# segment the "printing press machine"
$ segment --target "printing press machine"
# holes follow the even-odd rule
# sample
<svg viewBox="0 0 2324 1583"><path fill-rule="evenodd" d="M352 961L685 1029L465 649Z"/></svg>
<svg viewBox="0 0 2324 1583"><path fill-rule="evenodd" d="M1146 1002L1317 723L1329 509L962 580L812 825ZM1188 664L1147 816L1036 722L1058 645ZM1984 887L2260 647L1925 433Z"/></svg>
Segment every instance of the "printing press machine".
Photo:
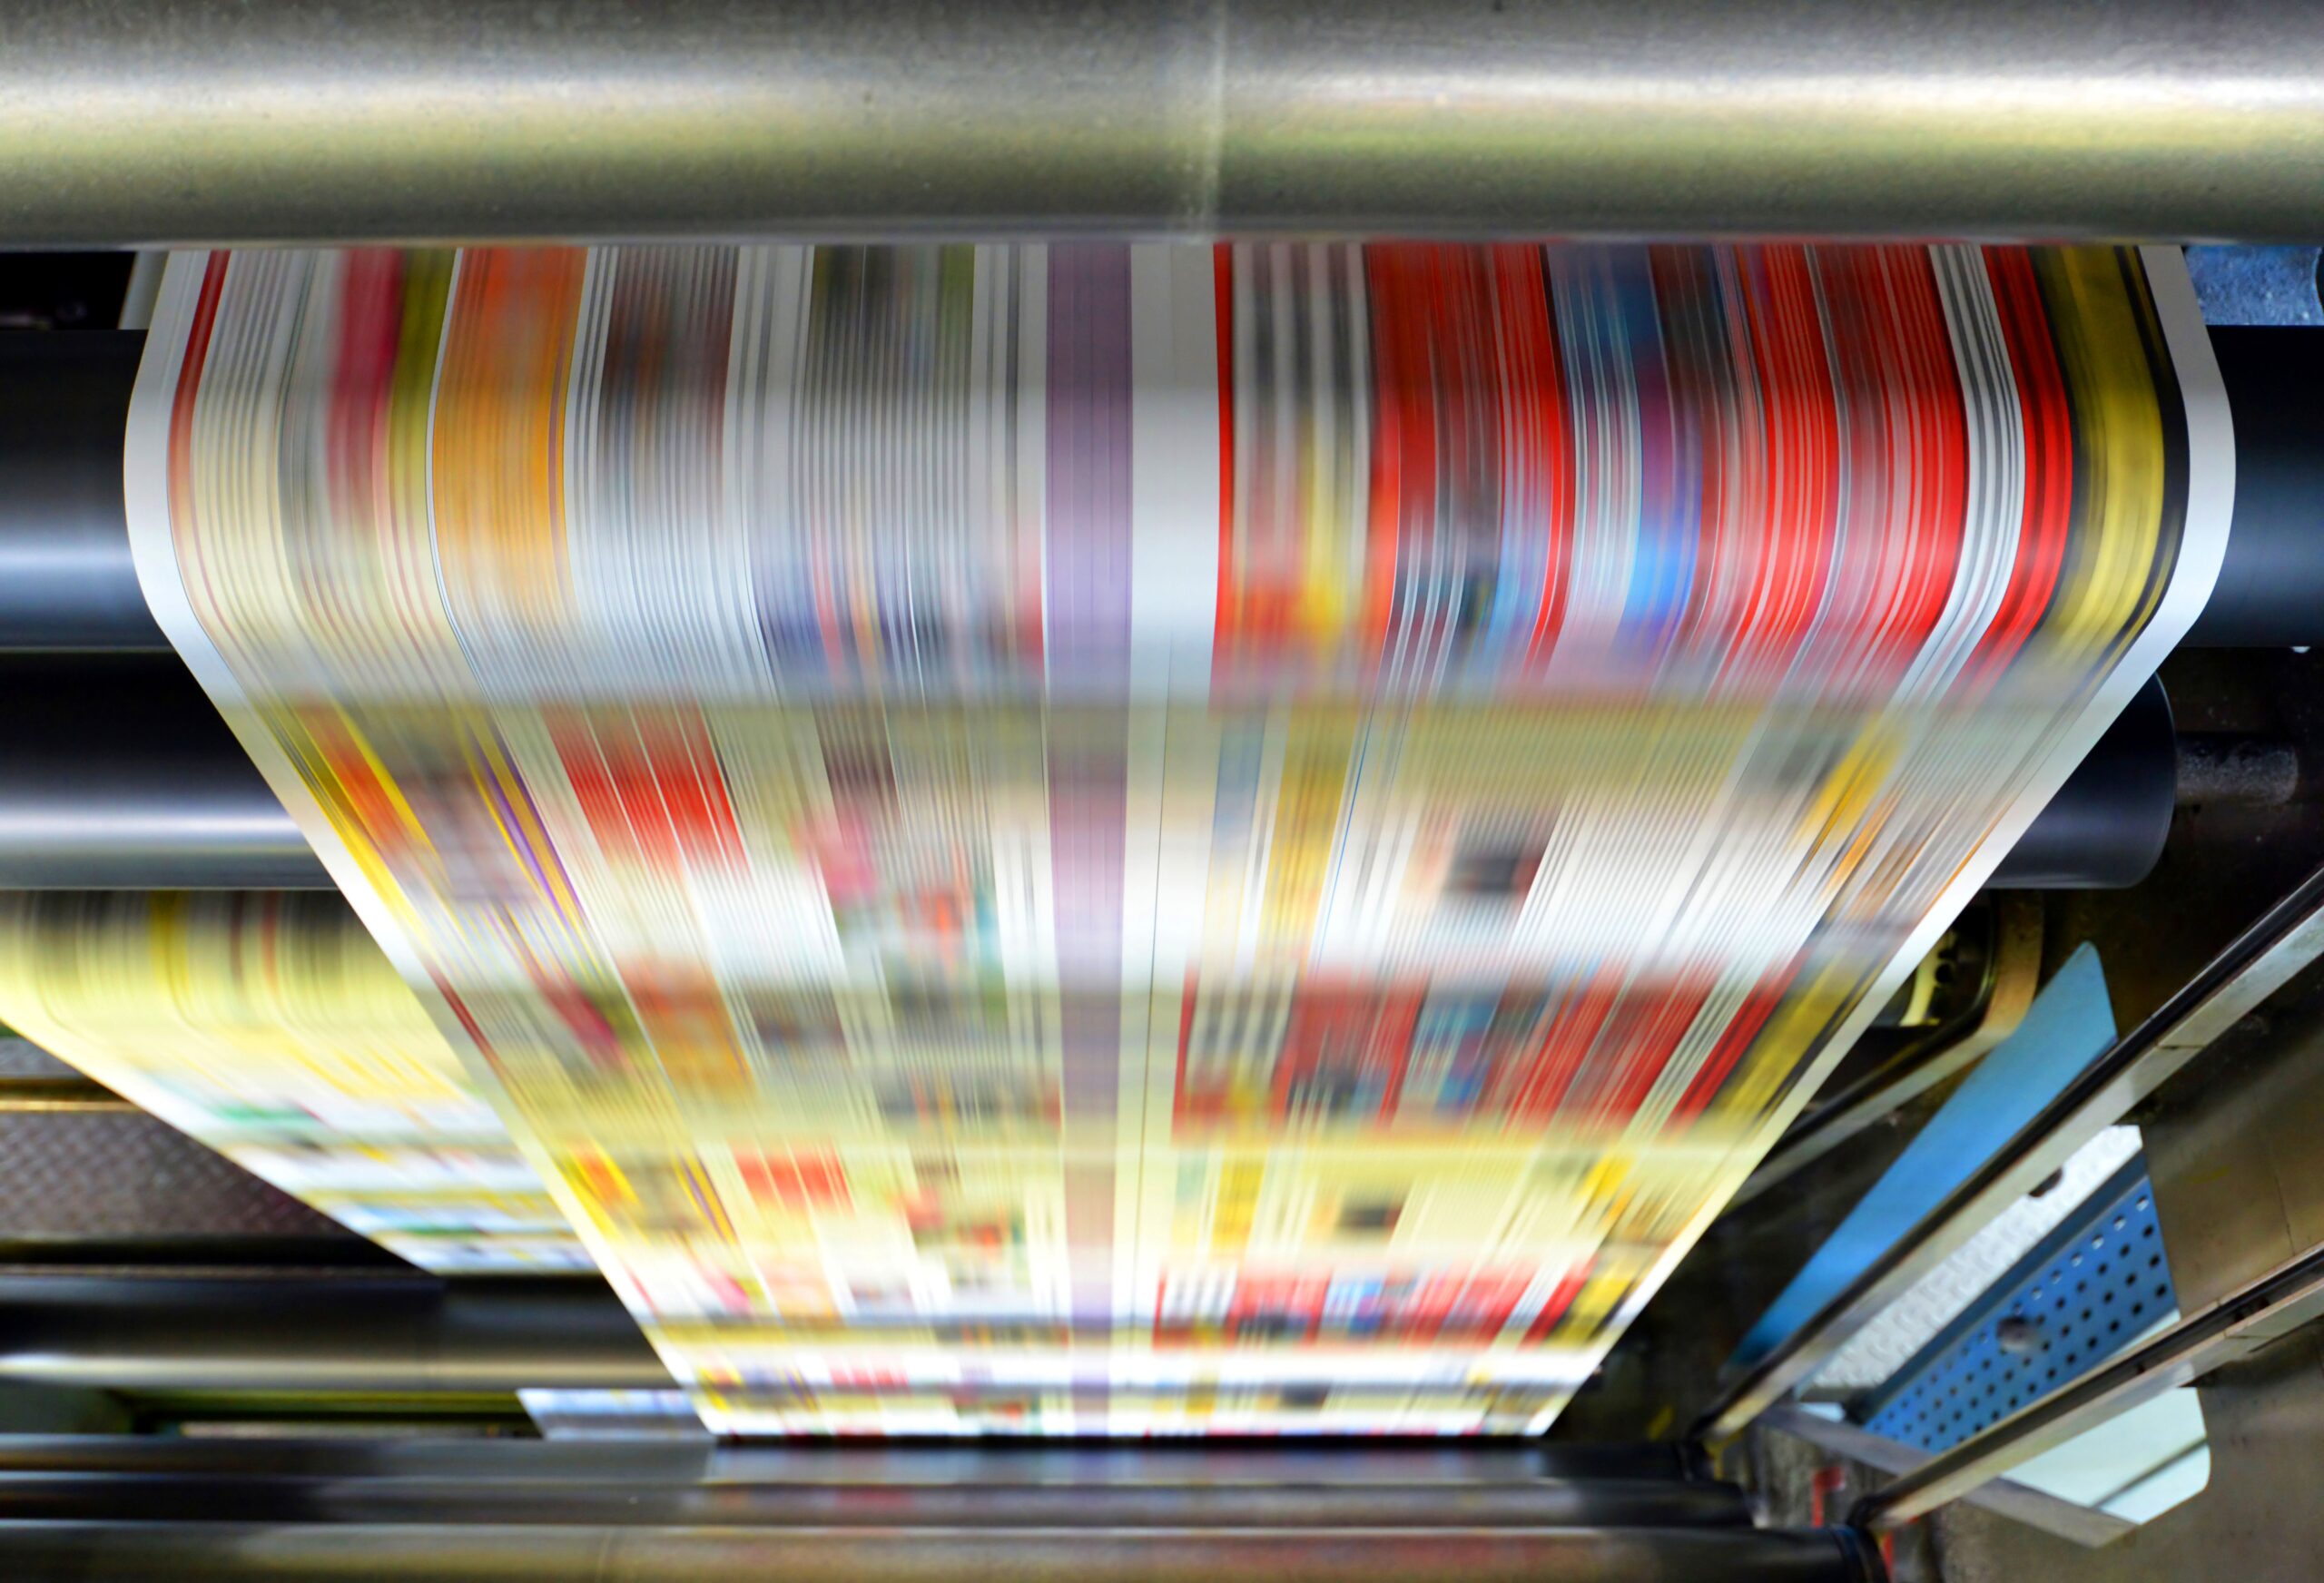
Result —
<svg viewBox="0 0 2324 1583"><path fill-rule="evenodd" d="M671 1376L600 1277L434 1277L291 1199L18 1038L0 1046L0 1577L426 1578L1341 1578L2130 1579L2314 1577L2324 1529L2305 1478L2324 1443L2324 13L2292 3L1900 0L1839 9L1783 0L1423 0L773 4L26 0L0 20L0 890L327 891L332 880L149 615L130 552L121 456L160 250L186 245L494 240L1427 237L2097 239L2187 244L2235 428L2234 511L2223 569L2193 627L1544 1436L1492 1440L716 1442L665 1410ZM2170 1313L2097 1314L2071 1368L2040 1362L2069 1332L2015 1298L2135 1231ZM2013 1074L1999 1054L2089 947L2115 1037L2052 1082ZM566 1421L523 1392L649 1405L636 1421ZM1917 1175L1922 1136L1959 1138L1950 1175ZM1967 1421L1915 1402L1979 1400Z"/></svg>

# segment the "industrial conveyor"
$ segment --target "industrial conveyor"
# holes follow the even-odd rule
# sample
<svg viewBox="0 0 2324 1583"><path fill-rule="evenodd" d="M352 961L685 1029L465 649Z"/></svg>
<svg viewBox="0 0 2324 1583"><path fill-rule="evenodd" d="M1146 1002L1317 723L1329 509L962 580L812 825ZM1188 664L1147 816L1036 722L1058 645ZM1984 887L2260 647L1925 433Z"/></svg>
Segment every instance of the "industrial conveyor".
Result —
<svg viewBox="0 0 2324 1583"><path fill-rule="evenodd" d="M0 1574L14 1578L1157 1578L1667 1579L1823 1583L1946 1574L1932 1530L2064 1578L2308 1575L2323 1537L2293 1476L2323 1451L2324 1393L2301 1323L2324 1303L2324 1094L2312 1059L2324 1017L2324 836L2313 813L2324 742L2310 644L2324 639L2324 303L2310 322L2211 326L2234 429L2234 509L2224 568L2192 631L2000 865L1974 929L1984 983L1941 1018L1894 1017L1827 1090L1848 1101L1844 1137L1787 1140L1550 1439L1493 1444L726 1444L640 1413L628 1439L537 1438L517 1391L667 1393L669 1372L602 1279L428 1277L238 1173L26 1047L1 1049L0 1276ZM430 0L26 0L0 15L0 249L660 240L1846 239L2309 242L2324 234L2324 11L2292 4L1620 0L949 5L940 0L561 0L519 7ZM150 616L130 554L122 458L140 330L0 329L0 890L324 890L330 878ZM2101 1128L2138 1122L2177 1290L2174 1317L2028 1408L1925 1458L1798 1405L1815 1370L2001 1212L2038 1196ZM1748 1367L1728 1363L1737 1337L1936 1112L1975 1057L1945 1062L2086 946L2106 956L2115 1037L1813 1314ZM2201 1377L2218 1457L2209 1503L2142 1532L2061 1512L2005 1479L2042 1446ZM1817 1471L1806 1502L1777 1466L1805 1445Z"/></svg>

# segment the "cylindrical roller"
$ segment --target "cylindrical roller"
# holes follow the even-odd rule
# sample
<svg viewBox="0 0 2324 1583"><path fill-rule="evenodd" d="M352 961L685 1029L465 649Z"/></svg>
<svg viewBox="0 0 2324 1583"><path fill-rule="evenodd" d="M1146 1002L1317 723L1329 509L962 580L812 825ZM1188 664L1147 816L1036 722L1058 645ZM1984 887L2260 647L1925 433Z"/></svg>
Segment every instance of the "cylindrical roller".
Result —
<svg viewBox="0 0 2324 1583"><path fill-rule="evenodd" d="M0 332L0 476L10 482L0 497L0 652L61 649L165 650L167 646L146 608L129 555L123 495L122 449L140 333L92 332ZM2226 556L2212 597L2186 641L2205 647L2271 646L2324 641L2324 328L2265 327L2215 329L2237 437L2236 505Z"/></svg>
<svg viewBox="0 0 2324 1583"><path fill-rule="evenodd" d="M2229 400L2235 439L2235 506L2227 554L2211 597L2185 640L2191 644L2217 647L2286 646L2314 644L2324 634L2324 326L2216 327L2211 333Z"/></svg>
<svg viewBox="0 0 2324 1583"><path fill-rule="evenodd" d="M1827 235L2312 240L2324 144L2324 15L2294 0L2221 7L2197 0L1767 0L1743 6L1715 0L1006 0L973 6L945 0L557 1L517 6L442 0L16 0L0 38L0 236L17 245L495 238L1315 234Z"/></svg>
<svg viewBox="0 0 2324 1583"><path fill-rule="evenodd" d="M1551 1441L1540 1440L751 1440L715 1443L637 1440L202 1439L0 1435L0 1476L42 1473L409 1479L483 1482L567 1478L644 1486L705 1481L828 1488L874 1484L891 1491L960 1485L988 1490L1028 1485L1127 1489L1214 1484L1239 1487L1484 1489L1555 1481L1711 1482L1702 1448L1680 1441Z"/></svg>
<svg viewBox="0 0 2324 1583"><path fill-rule="evenodd" d="M12 749L0 762L0 889L322 889L331 882L302 835L191 678L172 660L89 657L0 662L0 736ZM2133 885L2152 868L2168 831L2174 800L2174 762L2169 711L2159 683L2150 683L2003 862L1992 883L2017 889L2082 889Z"/></svg>
<svg viewBox="0 0 2324 1583"><path fill-rule="evenodd" d="M0 332L0 648L43 650L169 650L149 613L132 563L123 507L123 454L127 409L144 340L143 333L116 331Z"/></svg>
<svg viewBox="0 0 2324 1583"><path fill-rule="evenodd" d="M331 883L319 860L195 682L174 657L89 656L12 660L0 687L0 889L314 889Z"/></svg>
<svg viewBox="0 0 2324 1583"><path fill-rule="evenodd" d="M560 1277L432 1281L422 1278L366 1273L261 1280L48 1274L0 1278L0 1381L134 1391L406 1392L505 1392L525 1388L669 1388L670 1377L626 1311L600 1280Z"/></svg>
<svg viewBox="0 0 2324 1583"><path fill-rule="evenodd" d="M0 1509L15 1519L66 1519L113 1513L141 1520L292 1521L318 1517L362 1523L596 1523L623 1528L704 1522L746 1527L1137 1529L1659 1528L1748 1529L1751 1514L1733 1484L1675 1477L1531 1471L1525 1459L1465 1459L1472 1481L1398 1449L1334 1457L1177 1458L1151 1468L1047 1457L1031 1446L923 1461L916 1451L871 1456L718 1446L703 1438L623 1443L607 1440L499 1440L490 1455L435 1457L428 1441L407 1448L420 1454L364 1461L344 1443L294 1447L272 1467L237 1453L117 1457L32 1445L0 1469ZM1397 1463L1419 1475L1395 1481Z"/></svg>
<svg viewBox="0 0 2324 1583"><path fill-rule="evenodd" d="M1179 1583L1197 1578L1265 1577L1277 1583L1341 1583L1372 1578L1416 1583L1854 1583L1881 1576L1869 1547L1849 1530L1721 1530L1548 1528L1511 1530L999 1531L978 1525L850 1532L824 1529L757 1529L730 1526L635 1527L486 1524L141 1523L113 1519L0 1524L0 1568L17 1577L372 1579L597 1579L599 1583L709 1583L722 1579L781 1579L784 1583L929 1583L940 1578L1012 1579L1019 1583Z"/></svg>
<svg viewBox="0 0 2324 1583"><path fill-rule="evenodd" d="M1989 882L1997 887L2031 890L2109 889L2134 885L2153 869L2168 836L2175 803L2175 742L2171 708L2161 681L2150 678L2003 860Z"/></svg>

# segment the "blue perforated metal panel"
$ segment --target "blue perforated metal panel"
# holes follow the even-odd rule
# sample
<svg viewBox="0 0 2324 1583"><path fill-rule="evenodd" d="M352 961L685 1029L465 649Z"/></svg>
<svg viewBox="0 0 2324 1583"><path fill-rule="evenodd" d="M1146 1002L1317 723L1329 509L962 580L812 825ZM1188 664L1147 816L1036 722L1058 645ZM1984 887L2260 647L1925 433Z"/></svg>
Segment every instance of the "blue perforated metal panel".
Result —
<svg viewBox="0 0 2324 1583"><path fill-rule="evenodd" d="M1915 1357L1859 1406L1866 1427L1882 1436L1933 1453L1942 1451L2073 1379L2176 1312L2176 1300L2142 1158L2135 1158Z"/></svg>

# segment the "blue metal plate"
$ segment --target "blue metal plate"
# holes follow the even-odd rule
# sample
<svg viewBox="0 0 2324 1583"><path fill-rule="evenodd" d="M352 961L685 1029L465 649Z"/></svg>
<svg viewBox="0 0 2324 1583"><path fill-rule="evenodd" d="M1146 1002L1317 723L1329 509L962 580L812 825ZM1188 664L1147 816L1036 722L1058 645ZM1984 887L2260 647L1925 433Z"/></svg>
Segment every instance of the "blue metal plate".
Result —
<svg viewBox="0 0 2324 1583"><path fill-rule="evenodd" d="M1866 1429L1931 1453L1942 1451L2080 1375L2176 1312L2177 1302L2142 1156L2136 1156L1894 1376L1857 1405Z"/></svg>

